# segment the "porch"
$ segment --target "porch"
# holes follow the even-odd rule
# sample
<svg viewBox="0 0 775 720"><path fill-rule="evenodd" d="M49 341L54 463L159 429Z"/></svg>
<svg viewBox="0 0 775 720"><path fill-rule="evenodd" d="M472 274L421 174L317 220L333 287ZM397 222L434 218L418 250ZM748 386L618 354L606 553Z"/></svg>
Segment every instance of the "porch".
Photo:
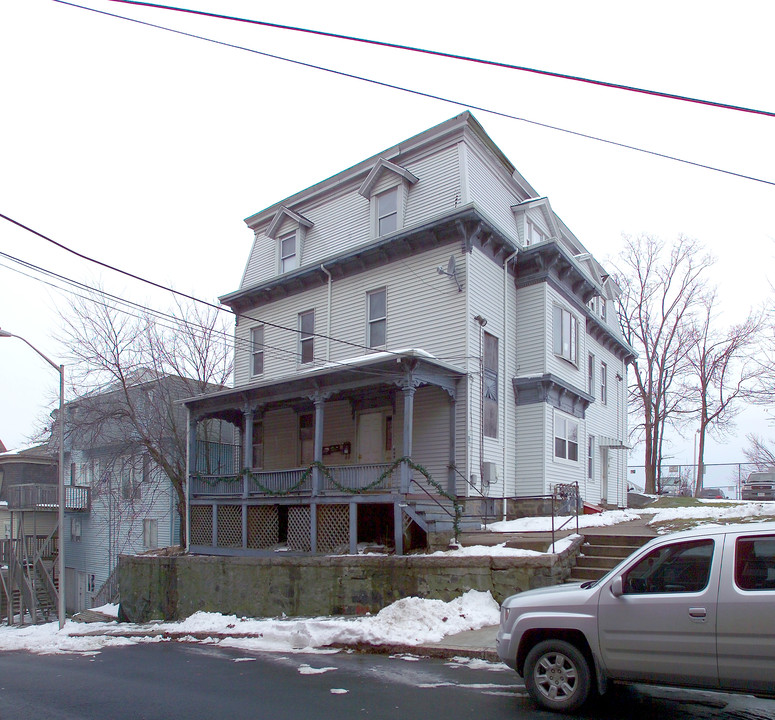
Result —
<svg viewBox="0 0 775 720"><path fill-rule="evenodd" d="M414 547L427 546L428 536L438 531L448 538L457 531L461 511L457 499L457 389L463 373L414 350L400 353L379 353L272 383L266 382L186 401L189 412L189 549L195 553L219 554L320 553L356 553L359 545L370 543L400 554ZM241 442L231 446L208 442L205 430L212 420L226 420L235 426ZM414 424L417 416L422 417L422 428Z"/></svg>

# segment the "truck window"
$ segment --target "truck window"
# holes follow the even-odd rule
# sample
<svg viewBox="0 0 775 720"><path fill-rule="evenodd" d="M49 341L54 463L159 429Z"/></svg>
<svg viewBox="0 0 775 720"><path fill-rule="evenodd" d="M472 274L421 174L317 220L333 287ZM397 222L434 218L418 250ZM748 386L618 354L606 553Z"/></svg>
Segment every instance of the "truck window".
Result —
<svg viewBox="0 0 775 720"><path fill-rule="evenodd" d="M775 536L761 536L755 537L739 538L736 543L735 564L735 583L741 590L775 590Z"/></svg>
<svg viewBox="0 0 775 720"><path fill-rule="evenodd" d="M705 539L696 541L678 543L661 547L651 552L623 575L623 589L625 594L678 593L702 591L708 584L714 548L714 540Z"/></svg>

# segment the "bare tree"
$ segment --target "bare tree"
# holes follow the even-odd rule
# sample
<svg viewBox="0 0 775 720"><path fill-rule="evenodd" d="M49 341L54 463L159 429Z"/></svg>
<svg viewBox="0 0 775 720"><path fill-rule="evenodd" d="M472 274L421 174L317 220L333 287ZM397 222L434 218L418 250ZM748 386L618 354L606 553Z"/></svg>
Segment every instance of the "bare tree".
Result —
<svg viewBox="0 0 775 720"><path fill-rule="evenodd" d="M645 445L645 493L656 493L661 471L663 439L667 425L680 419L679 413L687 398L682 394L680 379L687 370L687 354L693 341L691 317L698 301L703 275L712 262L695 241L680 235L668 249L660 239L650 235L624 236L625 246L617 264L616 280L622 290L617 309L622 330L626 339L639 355L633 363L634 383L630 389L630 404L639 420L633 425L633 432L642 434Z"/></svg>
<svg viewBox="0 0 775 720"><path fill-rule="evenodd" d="M755 464L758 469L764 471L775 467L775 442L768 440L761 436L754 434L750 434L745 437L749 443L748 447L743 452L750 463Z"/></svg>
<svg viewBox="0 0 775 720"><path fill-rule="evenodd" d="M176 401L222 388L231 377L233 356L228 344L229 331L216 310L177 302L170 312L164 315L145 312L129 314L95 290L91 297L75 299L60 311L62 328L59 339L68 347L71 361L75 363L69 374L77 401L68 404L67 426L82 446L109 448L107 464L117 465L140 451L158 467L171 484L180 521L181 542L185 542L186 457L188 430L185 412ZM124 500L133 500L123 489Z"/></svg>
<svg viewBox="0 0 775 720"><path fill-rule="evenodd" d="M694 493L698 497L703 486L705 441L708 432L723 433L732 423L757 376L758 370L755 363L747 360L755 348L762 325L762 314L751 313L743 323L721 331L714 328L718 320L715 314L716 292L705 293L702 299L703 310L702 315L697 317L694 327L695 341L691 343L688 359L692 374L691 383L695 406L689 413L699 415L697 463L697 476Z"/></svg>

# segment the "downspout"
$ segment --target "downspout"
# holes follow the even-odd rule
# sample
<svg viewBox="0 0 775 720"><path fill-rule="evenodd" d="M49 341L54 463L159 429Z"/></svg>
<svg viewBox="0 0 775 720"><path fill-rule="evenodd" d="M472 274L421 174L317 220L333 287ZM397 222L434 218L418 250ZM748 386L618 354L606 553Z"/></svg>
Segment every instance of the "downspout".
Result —
<svg viewBox="0 0 775 720"><path fill-rule="evenodd" d="M508 350L508 327L507 294L508 264L520 252L516 250L504 260L503 287L503 313L504 339L503 346L504 362L502 402L503 408L503 436L502 465L503 483L502 518L505 522L507 518L506 468L507 460L507 443L509 442L508 429L508 415L506 399Z"/></svg>
<svg viewBox="0 0 775 720"><path fill-rule="evenodd" d="M328 279L327 306L327 321L326 340L327 344L326 355L326 361L330 362L331 358L330 354L331 348L331 317L332 295L332 276L322 263L319 268L327 275Z"/></svg>

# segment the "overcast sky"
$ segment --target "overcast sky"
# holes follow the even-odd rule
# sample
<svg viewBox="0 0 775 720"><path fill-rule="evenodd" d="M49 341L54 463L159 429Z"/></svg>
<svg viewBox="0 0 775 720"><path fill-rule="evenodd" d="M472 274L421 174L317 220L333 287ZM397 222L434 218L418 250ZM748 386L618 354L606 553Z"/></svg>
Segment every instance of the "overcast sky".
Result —
<svg viewBox="0 0 775 720"><path fill-rule="evenodd" d="M286 31L99 0L84 0L80 5L446 98L458 104L427 98L142 25L49 0L7 0L0 4L0 65L3 69L0 121L0 212L82 253L210 301L238 287L253 238L242 219L469 107L496 143L592 253L603 262L619 253L622 233L654 233L669 241L680 233L699 239L718 260L714 275L728 322L739 320L769 294L775 250L772 211L775 187L583 139L485 112L490 110L553 125L775 182L774 118L711 108L529 74ZM771 2L685 2L426 2L395 0L380 11L363 2L189 0L184 7L433 49L775 112L772 45L775 8ZM170 299L146 286L90 265L0 218L0 328L23 336L58 363L65 354L54 338L63 296L5 254L159 308L169 308ZM20 341L0 338L0 438L10 449L23 443L56 401L58 375ZM742 461L741 438L709 449L706 462ZM755 410L741 426L739 436L762 427L768 415ZM676 461L692 463L692 438L675 446Z"/></svg>

